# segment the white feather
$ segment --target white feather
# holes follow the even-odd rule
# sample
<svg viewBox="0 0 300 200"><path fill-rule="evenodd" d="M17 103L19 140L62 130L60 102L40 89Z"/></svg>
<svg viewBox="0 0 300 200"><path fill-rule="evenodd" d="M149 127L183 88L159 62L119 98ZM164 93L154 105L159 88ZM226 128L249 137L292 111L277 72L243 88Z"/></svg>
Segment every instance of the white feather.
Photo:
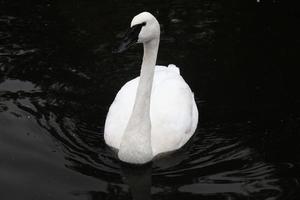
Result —
<svg viewBox="0 0 300 200"><path fill-rule="evenodd" d="M171 151L178 149L184 145L194 133L197 126L198 118L198 112L192 91L179 73L179 69L174 65L169 65L169 67L161 66L156 66L154 76L152 91L150 109L151 129L151 141L153 154L154 156L161 153ZM106 120L105 127L105 140L108 145L113 147L119 149L122 137L132 112L136 94L137 88L139 81L139 77L138 77L127 82L119 91L110 107Z"/></svg>

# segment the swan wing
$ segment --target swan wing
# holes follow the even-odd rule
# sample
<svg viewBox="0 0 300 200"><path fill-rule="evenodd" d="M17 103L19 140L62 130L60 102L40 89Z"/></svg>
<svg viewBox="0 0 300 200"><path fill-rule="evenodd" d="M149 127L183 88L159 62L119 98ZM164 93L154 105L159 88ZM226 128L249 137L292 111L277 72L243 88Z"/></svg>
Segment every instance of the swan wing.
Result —
<svg viewBox="0 0 300 200"><path fill-rule="evenodd" d="M139 80L139 77L136 78L131 80L126 83L119 91L110 107L106 118L104 132L104 138L106 142L109 146L116 148L114 149L119 149L119 148L123 134L128 123L134 104L137 88Z"/></svg>
<svg viewBox="0 0 300 200"><path fill-rule="evenodd" d="M154 87L151 99L151 105L150 110L152 130L151 133L153 154L156 155L163 152L173 151L178 149L186 143L194 133L197 126L198 118L198 112L193 93L188 85L178 73L172 73L166 74L166 71L165 74L161 74L160 78L161 79L154 83Z"/></svg>

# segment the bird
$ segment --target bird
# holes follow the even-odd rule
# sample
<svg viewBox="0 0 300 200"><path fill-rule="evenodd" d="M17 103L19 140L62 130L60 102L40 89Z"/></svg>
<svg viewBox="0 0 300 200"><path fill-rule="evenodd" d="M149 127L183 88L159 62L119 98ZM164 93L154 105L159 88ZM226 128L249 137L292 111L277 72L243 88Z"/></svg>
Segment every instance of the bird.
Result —
<svg viewBox="0 0 300 200"><path fill-rule="evenodd" d="M104 131L104 139L106 144L117 151L118 159L126 163L139 165L150 162L158 155L180 149L192 136L195 132L198 122L198 111L193 92L180 74L180 69L173 64L166 66L156 65L158 51L160 40L160 25L156 18L149 12L142 12L134 17L131 22L130 27L119 46L114 52L120 53L137 43L143 43L143 58L140 72L140 76L133 79L124 84L117 94L108 111L105 122Z"/></svg>

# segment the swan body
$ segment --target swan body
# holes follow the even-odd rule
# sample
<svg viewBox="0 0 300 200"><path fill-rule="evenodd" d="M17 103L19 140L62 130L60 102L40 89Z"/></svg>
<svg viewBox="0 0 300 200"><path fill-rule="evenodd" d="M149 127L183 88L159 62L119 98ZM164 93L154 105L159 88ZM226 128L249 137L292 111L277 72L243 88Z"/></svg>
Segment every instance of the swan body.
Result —
<svg viewBox="0 0 300 200"><path fill-rule="evenodd" d="M143 12L135 17L131 23L131 27L144 25L146 27L139 27L137 42L144 44L144 54L142 67L140 76L127 82L119 91L109 109L105 124L104 137L106 144L118 150L118 157L125 162L137 164L142 164L150 161L157 155L161 153L177 150L181 147L188 141L195 131L198 121L198 112L193 93L188 85L181 76L179 70L175 65L163 66L155 66L159 42L159 38L160 32L158 23L154 16L147 12Z"/></svg>

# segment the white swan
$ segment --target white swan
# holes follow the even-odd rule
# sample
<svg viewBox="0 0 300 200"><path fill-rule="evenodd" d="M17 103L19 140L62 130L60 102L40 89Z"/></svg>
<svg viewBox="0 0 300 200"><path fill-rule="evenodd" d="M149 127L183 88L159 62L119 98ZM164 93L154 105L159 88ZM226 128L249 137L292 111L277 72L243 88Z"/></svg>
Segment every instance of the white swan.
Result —
<svg viewBox="0 0 300 200"><path fill-rule="evenodd" d="M198 112L193 93L180 74L179 70L175 65L163 66L155 66L159 44L160 34L160 27L158 22L154 16L147 12L143 12L134 17L131 23L130 31L126 33L125 40L118 50L123 51L134 43L143 43L144 49L144 53L140 76L126 83L119 91L110 107L105 124L104 137L106 144L118 150L118 155L119 159L125 162L137 164L142 164L151 161L157 155L161 153L173 151L179 149L188 141L195 131L198 121Z"/></svg>

